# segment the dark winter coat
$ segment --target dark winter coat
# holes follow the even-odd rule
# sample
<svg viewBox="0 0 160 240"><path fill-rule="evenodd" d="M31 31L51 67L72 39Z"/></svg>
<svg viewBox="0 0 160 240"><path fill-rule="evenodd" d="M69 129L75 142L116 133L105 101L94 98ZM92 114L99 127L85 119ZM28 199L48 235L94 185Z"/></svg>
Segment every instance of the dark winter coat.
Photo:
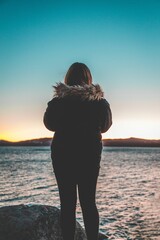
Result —
<svg viewBox="0 0 160 240"><path fill-rule="evenodd" d="M55 86L55 95L53 99L48 103L48 106L44 115L44 123L47 129L51 131L55 132L51 147L52 158L53 166L55 171L72 171L77 172L81 170L88 169L89 172L90 169L99 167L101 156L102 147L101 134L107 131L110 127L112 123L112 116L109 104L103 97L103 93L99 85L68 86L62 83L60 83Z"/></svg>

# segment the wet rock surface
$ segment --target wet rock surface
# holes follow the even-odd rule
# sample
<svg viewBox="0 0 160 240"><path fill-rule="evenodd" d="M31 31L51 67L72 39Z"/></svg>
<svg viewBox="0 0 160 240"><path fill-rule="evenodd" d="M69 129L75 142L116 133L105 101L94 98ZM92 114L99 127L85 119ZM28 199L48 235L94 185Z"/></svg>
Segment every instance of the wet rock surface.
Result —
<svg viewBox="0 0 160 240"><path fill-rule="evenodd" d="M17 205L13 206L0 207L0 240L62 240L62 235L60 225L60 210L56 207L44 205ZM84 230L78 222L76 222L76 227L75 240L87 240L86 235ZM103 240L107 239L106 236L100 233L99 236L99 240Z"/></svg>

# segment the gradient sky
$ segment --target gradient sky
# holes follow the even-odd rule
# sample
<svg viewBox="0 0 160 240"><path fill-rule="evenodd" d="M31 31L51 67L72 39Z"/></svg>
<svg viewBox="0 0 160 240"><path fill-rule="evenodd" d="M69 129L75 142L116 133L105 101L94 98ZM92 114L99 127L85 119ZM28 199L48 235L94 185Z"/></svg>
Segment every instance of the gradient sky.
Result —
<svg viewBox="0 0 160 240"><path fill-rule="evenodd" d="M102 137L112 138L135 137L160 139L160 0L133 0L77 1L25 0L21 1L7 0L0 0L0 7L0 119L0 139L5 139L14 141L18 140L52 136L54 134L45 128L42 121L44 112L48 101L52 99L53 91L52 86L57 82L62 81L69 66L76 61L83 62L88 65L93 75L94 83L99 83L105 92L105 96L110 103L113 115L113 125L109 131Z"/></svg>

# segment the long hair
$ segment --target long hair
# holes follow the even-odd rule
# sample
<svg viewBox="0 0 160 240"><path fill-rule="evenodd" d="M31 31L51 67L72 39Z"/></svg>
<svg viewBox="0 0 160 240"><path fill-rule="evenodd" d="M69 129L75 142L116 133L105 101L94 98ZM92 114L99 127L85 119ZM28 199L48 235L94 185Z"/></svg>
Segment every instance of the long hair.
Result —
<svg viewBox="0 0 160 240"><path fill-rule="evenodd" d="M77 63L73 63L69 68L67 72L64 80L65 84L70 85L68 86L79 85L88 84L88 85L92 84L92 77L91 73L89 69L85 64L76 62Z"/></svg>

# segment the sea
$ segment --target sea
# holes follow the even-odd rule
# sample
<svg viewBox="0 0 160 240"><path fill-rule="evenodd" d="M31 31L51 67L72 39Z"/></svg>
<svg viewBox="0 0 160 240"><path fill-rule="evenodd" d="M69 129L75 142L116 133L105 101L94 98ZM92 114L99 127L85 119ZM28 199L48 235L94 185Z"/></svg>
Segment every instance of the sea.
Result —
<svg viewBox="0 0 160 240"><path fill-rule="evenodd" d="M160 240L160 148L124 147L103 147L100 172L97 185L96 200L100 218L100 231L108 236L109 240ZM50 154L50 147L0 147L0 207L21 204L43 204L55 206L60 208L59 194L55 177L53 172ZM76 215L78 221L84 226L80 205L78 200L77 204Z"/></svg>

